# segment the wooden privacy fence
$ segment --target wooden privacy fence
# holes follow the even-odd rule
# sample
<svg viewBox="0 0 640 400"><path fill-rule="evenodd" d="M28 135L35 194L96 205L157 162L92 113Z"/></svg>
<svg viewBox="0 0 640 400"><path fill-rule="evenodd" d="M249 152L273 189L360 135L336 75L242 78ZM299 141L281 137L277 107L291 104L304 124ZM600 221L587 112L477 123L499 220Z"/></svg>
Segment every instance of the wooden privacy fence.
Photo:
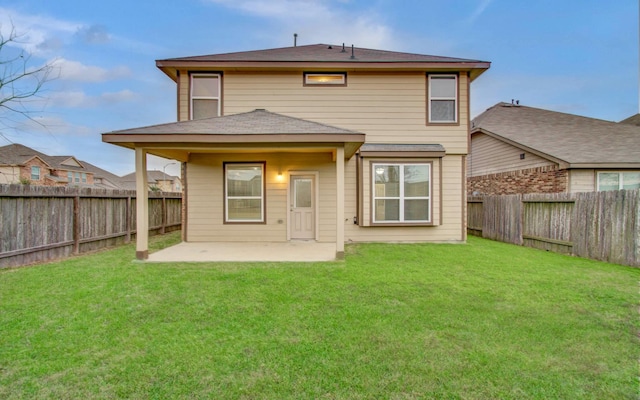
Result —
<svg viewBox="0 0 640 400"><path fill-rule="evenodd" d="M0 267L16 266L60 258L115 245L130 242L136 231L136 191L84 188L50 187L23 185L0 185ZM163 233L181 228L181 193L149 192L149 226L150 234Z"/></svg>
<svg viewBox="0 0 640 400"><path fill-rule="evenodd" d="M631 266L640 266L640 189L603 192L511 195L472 197L468 198L467 230L470 234L500 241Z"/></svg>

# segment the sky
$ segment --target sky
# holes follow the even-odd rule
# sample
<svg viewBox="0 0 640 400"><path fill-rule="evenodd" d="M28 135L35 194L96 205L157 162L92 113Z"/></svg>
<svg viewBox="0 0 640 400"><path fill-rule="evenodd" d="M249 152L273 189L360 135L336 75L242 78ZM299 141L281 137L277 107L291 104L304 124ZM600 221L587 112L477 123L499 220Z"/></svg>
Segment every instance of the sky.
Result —
<svg viewBox="0 0 640 400"><path fill-rule="evenodd" d="M101 142L101 133L176 121L175 83L154 66L157 59L293 46L293 33L298 33L297 45L323 43L480 60L491 62L491 68L471 84L471 118L497 103L517 99L524 105L619 122L639 112L639 0L596 0L255 0L94 0L3 0L0 4L0 32L5 39L13 32L19 36L0 50L0 60L25 54L29 69L53 64L53 78L26 105L30 118L0 110L0 146L18 142L50 155L72 155L121 176L134 171L134 151ZM149 167L179 176L179 165L173 161L150 156Z"/></svg>

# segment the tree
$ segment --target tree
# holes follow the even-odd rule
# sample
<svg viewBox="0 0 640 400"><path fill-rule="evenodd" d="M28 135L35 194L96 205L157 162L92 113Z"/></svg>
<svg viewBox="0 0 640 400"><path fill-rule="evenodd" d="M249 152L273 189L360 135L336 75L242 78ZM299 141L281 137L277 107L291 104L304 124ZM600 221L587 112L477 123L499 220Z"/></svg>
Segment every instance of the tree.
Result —
<svg viewBox="0 0 640 400"><path fill-rule="evenodd" d="M11 121L13 117L24 117L40 125L43 125L30 115L34 112L28 103L36 99L46 83L51 80L54 67L50 62L38 67L30 67L31 55L25 50L13 51L13 47L20 47L20 37L13 27L8 35L3 35L0 29L0 122L7 127L7 121Z"/></svg>

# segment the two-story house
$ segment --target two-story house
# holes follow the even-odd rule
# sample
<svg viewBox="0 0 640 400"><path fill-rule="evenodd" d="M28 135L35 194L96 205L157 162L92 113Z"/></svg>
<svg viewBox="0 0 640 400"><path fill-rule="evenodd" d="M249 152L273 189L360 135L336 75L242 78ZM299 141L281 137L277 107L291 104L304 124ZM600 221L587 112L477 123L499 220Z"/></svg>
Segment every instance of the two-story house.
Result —
<svg viewBox="0 0 640 400"><path fill-rule="evenodd" d="M105 133L102 141L136 150L137 195L144 200L148 153L182 162L184 207L183 241L191 242L283 242L301 240L335 243L337 258L343 254L345 242L465 242L466 158L469 148L469 84L491 66L482 61L321 44L273 49L158 60L155 65L177 84L177 122ZM146 230L146 202L138 201L137 258L148 257Z"/></svg>

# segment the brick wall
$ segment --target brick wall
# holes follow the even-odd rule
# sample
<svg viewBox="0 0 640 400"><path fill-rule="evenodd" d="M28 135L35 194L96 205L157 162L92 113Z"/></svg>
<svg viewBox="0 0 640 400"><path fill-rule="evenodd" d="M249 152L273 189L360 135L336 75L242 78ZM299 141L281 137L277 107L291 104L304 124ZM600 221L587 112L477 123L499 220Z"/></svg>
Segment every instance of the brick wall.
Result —
<svg viewBox="0 0 640 400"><path fill-rule="evenodd" d="M471 177L467 178L467 193L470 195L492 195L515 194L538 193L550 193L567 192L568 188L568 169L559 170L555 165L535 168Z"/></svg>

